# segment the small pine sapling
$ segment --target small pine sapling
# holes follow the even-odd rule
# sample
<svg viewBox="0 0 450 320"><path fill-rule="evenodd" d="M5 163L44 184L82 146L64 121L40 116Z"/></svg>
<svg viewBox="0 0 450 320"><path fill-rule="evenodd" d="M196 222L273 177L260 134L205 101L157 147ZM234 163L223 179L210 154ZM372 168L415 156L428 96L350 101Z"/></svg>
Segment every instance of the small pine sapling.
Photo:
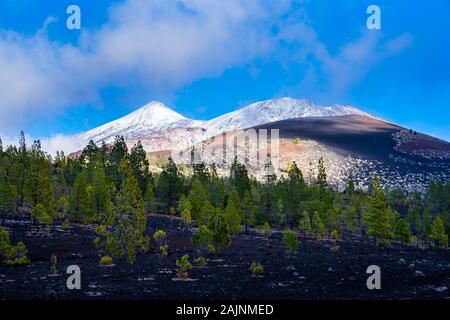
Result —
<svg viewBox="0 0 450 320"><path fill-rule="evenodd" d="M181 259L177 259L176 262L177 269L176 270L177 277L180 279L188 279L189 275L189 270L193 268L193 267L189 260L189 256L186 254L184 255L183 255Z"/></svg>
<svg viewBox="0 0 450 320"><path fill-rule="evenodd" d="M252 262L252 264L250 266L250 271L252 272L253 276L257 276L261 275L264 271L264 267L261 263L257 262Z"/></svg>
<svg viewBox="0 0 450 320"><path fill-rule="evenodd" d="M289 254L295 254L295 253L297 250L299 244L297 235L291 230L289 229L284 233L282 238L282 242L286 249L288 250Z"/></svg>

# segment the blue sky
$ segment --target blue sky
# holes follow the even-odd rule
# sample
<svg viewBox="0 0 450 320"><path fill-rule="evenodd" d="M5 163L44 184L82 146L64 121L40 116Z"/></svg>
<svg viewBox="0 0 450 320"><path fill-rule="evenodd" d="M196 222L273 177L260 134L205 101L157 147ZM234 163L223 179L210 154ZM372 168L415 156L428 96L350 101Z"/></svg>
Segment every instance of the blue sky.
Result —
<svg viewBox="0 0 450 320"><path fill-rule="evenodd" d="M348 103L393 122L450 140L450 4L449 0L417 1L383 1L275 0L271 1L151 0L94 1L84 0L0 0L0 136L14 139L22 128L32 137L50 137L60 134L68 135L89 129L120 117L151 100L160 100L186 116L199 119L208 119L255 101L284 96L308 99L321 104ZM78 31L66 29L66 7L76 3L81 9L82 28ZM371 3L381 7L382 29L369 31L366 27L366 9Z"/></svg>

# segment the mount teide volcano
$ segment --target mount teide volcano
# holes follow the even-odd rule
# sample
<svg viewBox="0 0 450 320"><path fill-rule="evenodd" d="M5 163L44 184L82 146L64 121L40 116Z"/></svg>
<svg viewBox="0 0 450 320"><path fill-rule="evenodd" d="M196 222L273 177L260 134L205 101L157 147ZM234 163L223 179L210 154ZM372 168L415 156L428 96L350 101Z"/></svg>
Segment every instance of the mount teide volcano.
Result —
<svg viewBox="0 0 450 320"><path fill-rule="evenodd" d="M408 191L424 191L427 183L433 179L450 180L450 143L436 138L407 129L374 117L350 105L334 105L323 107L308 101L289 98L282 98L258 102L210 120L190 120L159 102L152 102L124 117L79 135L79 140L112 143L116 135L122 135L130 147L140 140L150 157L169 156L172 150L184 150L195 145L212 143L210 138L226 133L248 128L263 129L279 129L280 139L280 175L289 161L297 161L305 176L314 173L315 164L322 157L327 168L329 181L339 187L343 187L349 175L353 176L357 184L366 188L373 172L377 172L385 186L392 188L398 187ZM249 168L252 173L258 176L258 171ZM222 167L224 174L228 170Z"/></svg>
<svg viewBox="0 0 450 320"><path fill-rule="evenodd" d="M298 100L290 98L281 98L255 103L207 121L189 119L176 112L159 102L151 102L128 115L82 134L78 137L86 142L92 140L97 143L105 142L112 143L116 135L122 135L130 146L140 140L148 152L154 152L177 149L182 149L221 133L248 128L272 122L295 118L314 117L331 117L355 114L370 117L370 115L348 105L335 105L324 107L317 105L306 100Z"/></svg>

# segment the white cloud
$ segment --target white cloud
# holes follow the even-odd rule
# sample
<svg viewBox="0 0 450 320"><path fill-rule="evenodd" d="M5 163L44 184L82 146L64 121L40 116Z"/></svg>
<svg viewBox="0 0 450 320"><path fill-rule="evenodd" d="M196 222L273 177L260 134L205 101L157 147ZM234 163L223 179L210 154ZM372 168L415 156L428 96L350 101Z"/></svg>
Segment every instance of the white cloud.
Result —
<svg viewBox="0 0 450 320"><path fill-rule="evenodd" d="M321 40L315 30L305 22L300 21L286 27L280 35L281 39L297 44L298 49L296 55L292 56L292 61L303 64L306 68L305 78L296 86L282 89L289 92L300 92L329 100L337 100L343 97L352 86L363 79L373 66L385 59L399 54L412 45L413 40L411 34L405 33L390 39L385 39L380 31L370 31L362 28L359 38L349 41L333 54Z"/></svg>
<svg viewBox="0 0 450 320"><path fill-rule="evenodd" d="M96 30L83 29L77 46L50 41L46 31L48 25L57 21L52 17L47 18L42 27L29 37L12 31L0 30L0 135L13 134L37 117L41 119L64 113L67 108L82 104L101 104L100 90L109 86L117 86L128 92L140 87L151 92L172 92L200 78L219 76L227 68L242 65L257 58L283 56L283 47L286 43L298 49L293 55L291 49L283 59L308 66L307 76L297 89L303 92L306 87L312 92L321 88L331 95L338 95L347 90L367 73L374 61L400 52L412 42L410 36L403 35L395 39L384 41L378 36L364 32L359 40L347 44L337 54L332 55L311 26L306 23L305 14L301 8L291 9L291 0L270 1L260 0L247 1L243 0L212 1L207 0L128 0L122 3L110 6L108 22ZM53 150L59 146L75 146L75 142L65 135L55 135L51 138L42 139L43 145ZM307 62L311 57L320 64L320 70L315 63ZM281 31L277 34L273 32L274 26Z"/></svg>
<svg viewBox="0 0 450 320"><path fill-rule="evenodd" d="M42 149L52 156L55 156L57 151L64 151L65 154L68 155L73 152L81 150L87 145L87 141L83 140L79 135L71 135L57 134L50 137L42 138L35 138L31 136L26 134L25 137L26 143L29 148L35 140L40 140ZM4 136L0 137L4 149L11 145L15 146L19 146L19 136L12 137L10 136Z"/></svg>
<svg viewBox="0 0 450 320"><path fill-rule="evenodd" d="M252 1L235 0L225 1L187 0L174 1L158 0L149 1L139 0L130 0L110 7L108 22L97 30L83 30L77 46L52 42L47 36L46 27L56 19L49 16L41 29L31 36L24 36L12 31L0 31L0 110L0 131L10 133L37 115L43 113L51 115L64 112L64 108L86 103L100 104L99 91L108 86L117 86L127 89L138 86L153 91L172 91L199 78L220 75L226 68L241 64L268 53L273 46L274 38L271 33L272 24L289 8L289 0L266 4L264 0Z"/></svg>

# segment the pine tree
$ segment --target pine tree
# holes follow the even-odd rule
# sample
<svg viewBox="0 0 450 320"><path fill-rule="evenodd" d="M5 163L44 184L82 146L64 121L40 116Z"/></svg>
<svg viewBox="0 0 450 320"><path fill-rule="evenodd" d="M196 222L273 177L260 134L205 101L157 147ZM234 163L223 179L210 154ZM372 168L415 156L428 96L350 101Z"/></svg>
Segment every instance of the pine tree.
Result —
<svg viewBox="0 0 450 320"><path fill-rule="evenodd" d="M297 235L291 230L289 229L283 233L282 242L285 247L289 252L291 254L295 253L297 250L299 243Z"/></svg>
<svg viewBox="0 0 450 320"><path fill-rule="evenodd" d="M391 232L395 233L396 226L398 221L400 217L400 214L390 205L388 205L387 210L388 220L389 224L391 227ZM409 226L408 227L409 229Z"/></svg>
<svg viewBox="0 0 450 320"><path fill-rule="evenodd" d="M112 213L113 217L110 221L110 225L97 228L99 236L96 240L96 244L104 248L105 252L108 256L115 257L119 259L126 257L129 263L134 263L139 249L147 251L150 239L146 234L147 219L144 208L144 201L142 197L138 182L132 171L131 167L127 159L123 159L120 164L119 168L119 172L124 178L116 197L116 205Z"/></svg>
<svg viewBox="0 0 450 320"><path fill-rule="evenodd" d="M209 220L208 227L212 232L211 247L213 250L211 251L215 253L219 253L222 251L230 244L231 240L229 233L228 226L225 220L224 214L220 208L217 208L214 213Z"/></svg>
<svg viewBox="0 0 450 320"><path fill-rule="evenodd" d="M346 194L348 198L351 198L353 195L355 191L355 186L354 182L353 177L351 174L348 180L347 185L347 186L345 190L345 194Z"/></svg>
<svg viewBox="0 0 450 320"><path fill-rule="evenodd" d="M81 157L83 160L83 162L87 162L89 163L94 161L97 154L99 150L98 146L95 144L93 140L91 140L87 143L89 144L83 149Z"/></svg>
<svg viewBox="0 0 450 320"><path fill-rule="evenodd" d="M317 240L319 240L323 237L322 236L326 234L326 228L318 212L316 210L313 215L311 221L311 228L313 233Z"/></svg>
<svg viewBox="0 0 450 320"><path fill-rule="evenodd" d="M432 224L429 236L429 239L435 243L435 247L437 248L442 247L447 247L448 245L448 236L445 232L444 223L443 219L441 215L437 215Z"/></svg>
<svg viewBox="0 0 450 320"><path fill-rule="evenodd" d="M310 217L306 210L305 210L300 217L299 222L298 220L299 227L298 225L299 230L303 233L304 236L306 236L310 234L312 230L311 221Z"/></svg>
<svg viewBox="0 0 450 320"><path fill-rule="evenodd" d="M215 207L207 200L204 202L202 208L201 206L200 214L195 220L198 225L207 224L209 220L216 212L217 211ZM191 201L189 200L188 200L189 202Z"/></svg>
<svg viewBox="0 0 450 320"><path fill-rule="evenodd" d="M241 231L240 230L241 217L236 207L234 202L230 198L225 209L224 214L225 221L228 227L228 230L233 234L237 234Z"/></svg>
<svg viewBox="0 0 450 320"><path fill-rule="evenodd" d="M89 186L85 174L80 174L76 179L71 191L70 195L69 204L69 216L72 221L80 222L84 222L86 223L92 221L94 217L94 204L92 192L90 192L88 188Z"/></svg>
<svg viewBox="0 0 450 320"><path fill-rule="evenodd" d="M237 157L236 156L232 165L231 164L230 173L230 183L233 188L238 192L240 200L244 198L245 192L249 190L250 186L250 180L248 176L248 172L245 166L245 165L239 163L237 159Z"/></svg>
<svg viewBox="0 0 450 320"><path fill-rule="evenodd" d="M347 225L353 233L355 233L360 225L360 212L359 203L358 199L354 196L353 195L350 199L350 203L345 211L345 220Z"/></svg>
<svg viewBox="0 0 450 320"><path fill-rule="evenodd" d="M99 221L104 218L107 213L107 209L110 201L105 173L103 166L97 166L94 171L93 180L92 193L94 209L94 217L93 217L95 221Z"/></svg>
<svg viewBox="0 0 450 320"><path fill-rule="evenodd" d="M288 172L287 189L285 202L287 207L286 210L287 214L286 221L292 229L295 225L296 221L298 218L297 214L301 199L303 195L305 187L305 183L302 172L298 167L295 161L293 161L289 168Z"/></svg>
<svg viewBox="0 0 450 320"><path fill-rule="evenodd" d="M15 213L16 211L16 202L18 194L15 186L9 183L8 177L5 175L0 180L0 212L9 213Z"/></svg>
<svg viewBox="0 0 450 320"><path fill-rule="evenodd" d="M223 208L225 201L225 192L224 179L218 176L217 170L215 164L212 164L210 168L210 179L208 182L209 199L212 204L216 207L218 207Z"/></svg>
<svg viewBox="0 0 450 320"><path fill-rule="evenodd" d="M248 226L252 226L255 225L256 221L256 210L257 210L252 197L251 193L248 191L246 191L242 203L243 221L245 225L245 229L246 233L248 230Z"/></svg>
<svg viewBox="0 0 450 320"><path fill-rule="evenodd" d="M203 183L205 185L207 184L210 179L210 175L209 171L204 162L198 162L200 163L195 163L191 166L193 166L193 179L197 179Z"/></svg>
<svg viewBox="0 0 450 320"><path fill-rule="evenodd" d="M395 228L395 232L394 234L396 239L398 239L403 245L403 243L408 244L411 242L411 234L410 229L408 224L405 220L401 218L396 223Z"/></svg>
<svg viewBox="0 0 450 320"><path fill-rule="evenodd" d="M110 179L115 182L116 186L119 186L122 181L123 181L123 177L119 177L119 167L122 160L128 157L128 148L126 144L123 136L115 136L115 140L108 158L108 167L107 174Z"/></svg>
<svg viewBox="0 0 450 320"><path fill-rule="evenodd" d="M277 213L278 222L282 228L284 228L286 221L285 208L284 204L283 199L279 198L277 202L277 208L276 215Z"/></svg>
<svg viewBox="0 0 450 320"><path fill-rule="evenodd" d="M175 203L179 198L182 190L183 184L182 176L181 175L176 164L174 162L169 156L168 163L164 168L160 175L157 188L158 192L158 198L164 202L166 210L168 210L173 207L175 207Z"/></svg>
<svg viewBox="0 0 450 320"><path fill-rule="evenodd" d="M383 243L388 244L391 237L392 237L391 228L389 224L389 219L387 213L384 192L378 178L375 174L372 183L373 188L372 193L373 195L369 198L367 218L368 226L368 235L374 237L376 244L378 239L383 241Z"/></svg>
<svg viewBox="0 0 450 320"><path fill-rule="evenodd" d="M195 220L197 224L205 224L208 218L202 215L202 210L207 202L209 203L207 193L205 188L202 183L198 180L194 180L189 194L188 199L192 206L192 216L194 220Z"/></svg>
<svg viewBox="0 0 450 320"><path fill-rule="evenodd" d="M147 184L146 191L144 196L145 206L146 212L151 213L151 212L156 213L156 209L155 200L153 189L153 184L154 183L150 182Z"/></svg>
<svg viewBox="0 0 450 320"><path fill-rule="evenodd" d="M427 201L426 200L424 207L421 218L421 235L422 239L427 240L428 240L428 235L429 235L431 231L431 227L433 220L430 211L429 205Z"/></svg>
<svg viewBox="0 0 450 320"><path fill-rule="evenodd" d="M37 204L35 208L32 210L31 215L33 219L41 223L47 224L49 227L53 222L53 217L49 214L46 212L45 208L41 203Z"/></svg>
<svg viewBox="0 0 450 320"><path fill-rule="evenodd" d="M181 212L181 220L187 225L191 225L192 223L192 213L191 215L192 206L191 204L187 199L184 204L183 208Z"/></svg>
<svg viewBox="0 0 450 320"><path fill-rule="evenodd" d="M37 204L41 203L45 208L46 212L51 215L54 215L55 209L53 185L51 177L51 161L46 156L44 152L42 151L40 141L36 140L33 144L28 156L23 156L27 159L27 163L24 176L25 178L23 188L24 197L30 208L34 208ZM25 152L27 154L26 149Z"/></svg>
<svg viewBox="0 0 450 320"><path fill-rule="evenodd" d="M238 193L236 190L232 190L229 195L228 202L230 202L230 200L233 204L235 209L236 209L237 213L241 220L242 220L242 206L240 198Z"/></svg>
<svg viewBox="0 0 450 320"><path fill-rule="evenodd" d="M8 231L2 227L0 227L0 256L2 256L6 259L2 262L8 265L21 266L27 265L31 262L28 258L28 251L26 247L23 242L19 242L15 245L11 245Z"/></svg>
<svg viewBox="0 0 450 320"><path fill-rule="evenodd" d="M318 164L318 173L316 181L316 185L317 184L319 188L320 197L321 201L324 197L325 191L326 191L328 187L326 170L324 165L323 158L320 158Z"/></svg>
<svg viewBox="0 0 450 320"><path fill-rule="evenodd" d="M131 168L135 177L137 178L142 195L147 191L146 189L151 177L149 170L149 161L147 160L147 156L145 151L140 141L131 149L129 158L130 162Z"/></svg>
<svg viewBox="0 0 450 320"><path fill-rule="evenodd" d="M408 210L408 222L411 228L412 233L417 236L419 236L420 232L420 195L417 193L415 193L411 201L411 204Z"/></svg>
<svg viewBox="0 0 450 320"><path fill-rule="evenodd" d="M263 193L261 197L262 207L266 214L266 215L270 215L273 210L273 194L277 177L275 173L270 154L268 154L264 166L264 188Z"/></svg>

